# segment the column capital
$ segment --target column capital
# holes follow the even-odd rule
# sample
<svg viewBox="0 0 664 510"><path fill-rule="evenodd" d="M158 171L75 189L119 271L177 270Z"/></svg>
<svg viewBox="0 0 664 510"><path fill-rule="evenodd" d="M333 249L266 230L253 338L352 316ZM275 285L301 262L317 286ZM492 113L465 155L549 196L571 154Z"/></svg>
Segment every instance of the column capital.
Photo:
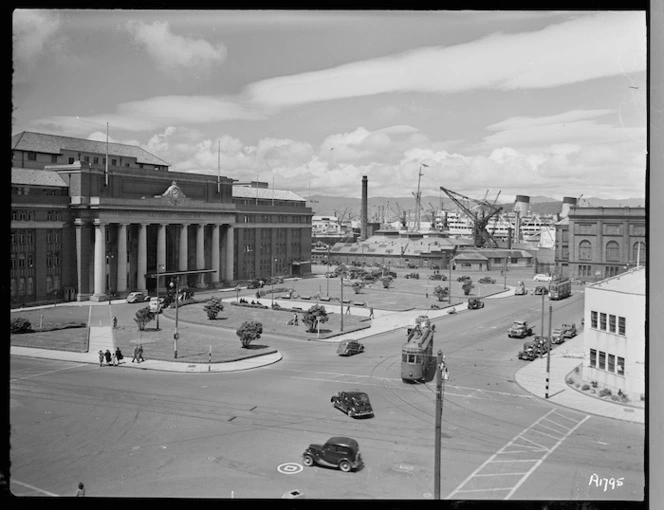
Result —
<svg viewBox="0 0 664 510"><path fill-rule="evenodd" d="M99 219L94 219L93 222L92 222L95 227L103 227L107 226L108 223L103 221Z"/></svg>

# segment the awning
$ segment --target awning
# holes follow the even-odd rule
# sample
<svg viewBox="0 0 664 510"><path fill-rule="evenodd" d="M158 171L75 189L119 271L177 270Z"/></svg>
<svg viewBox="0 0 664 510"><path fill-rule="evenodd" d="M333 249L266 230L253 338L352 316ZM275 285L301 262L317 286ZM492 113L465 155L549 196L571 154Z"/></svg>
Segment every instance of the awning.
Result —
<svg viewBox="0 0 664 510"><path fill-rule="evenodd" d="M309 264L311 263L310 259L309 261L294 261L290 264L298 266L300 265Z"/></svg>

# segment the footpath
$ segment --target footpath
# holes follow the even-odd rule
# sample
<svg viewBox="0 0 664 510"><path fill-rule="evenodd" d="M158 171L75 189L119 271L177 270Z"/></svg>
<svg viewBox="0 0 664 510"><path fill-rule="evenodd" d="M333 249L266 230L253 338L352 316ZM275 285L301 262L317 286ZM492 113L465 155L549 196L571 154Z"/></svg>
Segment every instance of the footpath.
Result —
<svg viewBox="0 0 664 510"><path fill-rule="evenodd" d="M548 399L546 396L546 356L526 363L515 373L515 380L524 389L535 396L555 404L595 415L637 423L645 423L645 409L605 400L576 390L566 384L567 375L583 362L583 333L551 350L549 374ZM212 373L248 370L272 364L282 359L282 353L276 353L225 363L190 363L149 359L139 363L131 360L133 353L125 353L119 367L132 369L192 373ZM451 308L461 311L466 309L466 302L449 307L429 310L414 310L399 312L375 309L371 327L326 339L318 340L337 343L346 340L360 340L402 328L424 313L434 319L448 314ZM98 351L115 350L112 326L90 326L89 352L81 353L11 346L11 355L84 363L99 364ZM496 299L513 295L514 289L509 288L505 291L482 299ZM370 310L354 307L353 314L369 316ZM107 303L86 302L78 304L85 306ZM304 301L298 304L308 306L312 303ZM299 306L295 300L292 305Z"/></svg>

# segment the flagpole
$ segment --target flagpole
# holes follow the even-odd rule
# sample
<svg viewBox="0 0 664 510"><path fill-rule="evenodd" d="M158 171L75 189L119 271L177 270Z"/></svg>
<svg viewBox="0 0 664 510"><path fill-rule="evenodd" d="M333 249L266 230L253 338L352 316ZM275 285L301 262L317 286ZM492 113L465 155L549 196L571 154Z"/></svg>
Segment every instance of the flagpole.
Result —
<svg viewBox="0 0 664 510"><path fill-rule="evenodd" d="M109 125L107 121L106 140L106 148L105 169L105 184L107 187L109 183L108 180L108 169L109 147Z"/></svg>
<svg viewBox="0 0 664 510"><path fill-rule="evenodd" d="M221 186L220 179L221 175L220 174L220 140L218 140L218 167L217 186L217 193L220 194L220 190Z"/></svg>

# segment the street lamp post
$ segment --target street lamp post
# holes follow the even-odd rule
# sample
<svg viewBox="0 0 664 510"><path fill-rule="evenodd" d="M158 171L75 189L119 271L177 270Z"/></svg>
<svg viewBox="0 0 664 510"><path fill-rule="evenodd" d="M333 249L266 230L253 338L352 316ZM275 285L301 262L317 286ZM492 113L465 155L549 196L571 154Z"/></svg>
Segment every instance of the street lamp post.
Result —
<svg viewBox="0 0 664 510"><path fill-rule="evenodd" d="M451 291L452 287L452 261L451 257L448 263L449 276L448 295L448 304L452 305L451 304L451 299L452 295Z"/></svg>
<svg viewBox="0 0 664 510"><path fill-rule="evenodd" d="M343 332L343 321L344 315L343 288L343 274L341 274L340 277L340 292L341 312L341 332Z"/></svg>
<svg viewBox="0 0 664 510"><path fill-rule="evenodd" d="M329 287L330 267L330 246L328 246L327 252L327 265L326 286L326 294L329 299Z"/></svg>
<svg viewBox="0 0 664 510"><path fill-rule="evenodd" d="M235 289L236 293L236 303L240 302L239 301L239 293L240 289L239 285L236 285Z"/></svg>
<svg viewBox="0 0 664 510"><path fill-rule="evenodd" d="M175 289L175 302L176 306L175 321L175 328L173 337L174 339L174 358L177 359L178 355L177 353L178 351L177 343L179 338L178 323L179 313L178 315L179 309L179 295L177 279L176 278L175 283L171 280L170 287Z"/></svg>
<svg viewBox="0 0 664 510"><path fill-rule="evenodd" d="M157 267L156 289L157 291L157 299L156 322L156 328L159 332L160 329L159 322L159 316L161 312L159 300L159 282L160 280L159 273L164 271L166 267L162 264Z"/></svg>
<svg viewBox="0 0 664 510"><path fill-rule="evenodd" d="M271 302L272 308L274 305L274 265L277 261L276 257L275 259L273 259L272 267L271 284Z"/></svg>

